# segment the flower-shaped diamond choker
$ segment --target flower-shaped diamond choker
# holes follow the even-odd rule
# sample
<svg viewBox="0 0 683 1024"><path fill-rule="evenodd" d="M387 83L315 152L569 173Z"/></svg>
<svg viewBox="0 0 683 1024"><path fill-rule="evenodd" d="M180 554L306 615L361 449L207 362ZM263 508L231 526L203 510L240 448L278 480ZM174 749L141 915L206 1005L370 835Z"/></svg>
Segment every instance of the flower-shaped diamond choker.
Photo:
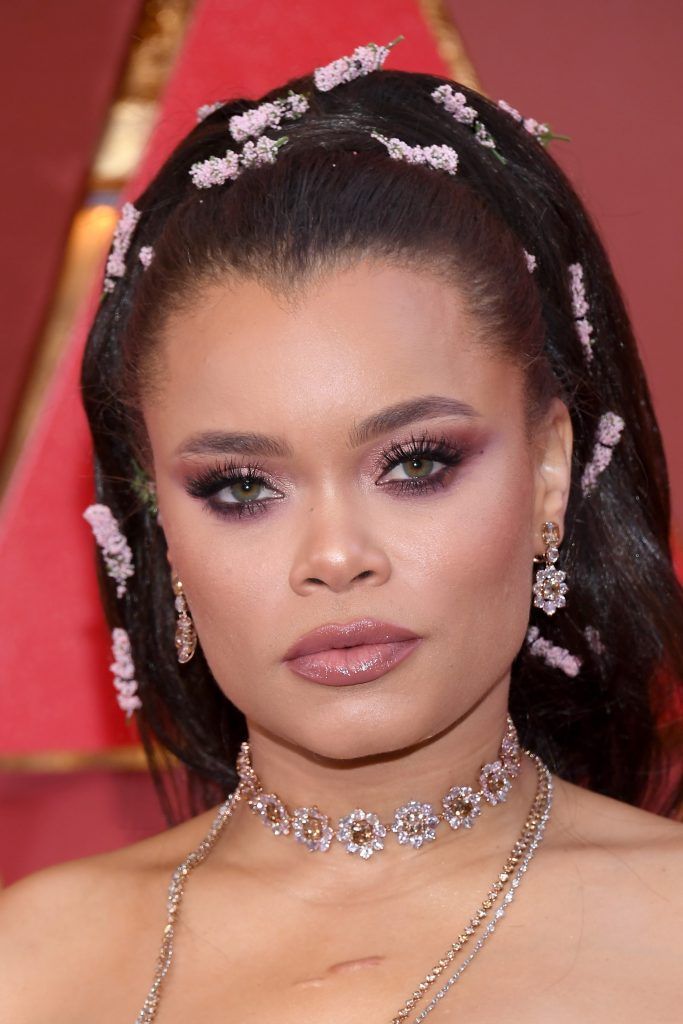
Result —
<svg viewBox="0 0 683 1024"><path fill-rule="evenodd" d="M436 838L436 830L442 821L453 829L472 828L485 804L495 805L506 800L513 781L519 774L521 766L521 754L516 728L508 714L506 732L501 742L498 759L481 766L478 791L469 786L453 786L443 797L438 811L429 803L412 800L397 809L392 822L385 823L373 812L358 807L335 823L315 805L297 808L291 813L276 794L265 792L251 762L250 743L243 741L236 763L241 789L250 808L275 835L292 835L312 852L327 852L335 838L346 846L347 851L366 859L384 848L385 838L392 832L399 843L417 848Z"/></svg>

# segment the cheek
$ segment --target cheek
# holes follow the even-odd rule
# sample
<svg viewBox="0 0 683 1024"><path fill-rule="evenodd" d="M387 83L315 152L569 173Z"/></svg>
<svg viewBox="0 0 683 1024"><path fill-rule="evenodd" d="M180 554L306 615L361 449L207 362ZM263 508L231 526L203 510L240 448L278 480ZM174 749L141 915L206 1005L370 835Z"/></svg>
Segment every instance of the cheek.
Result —
<svg viewBox="0 0 683 1024"><path fill-rule="evenodd" d="M430 604L433 620L440 623L445 647L442 652L461 681L472 680L472 685L500 678L505 674L523 642L530 614L533 552L531 537L534 495L533 476L521 450L483 461L480 469L460 490L449 521L440 516L430 530L430 546L421 570L422 596ZM420 573L419 559L415 559L413 576Z"/></svg>

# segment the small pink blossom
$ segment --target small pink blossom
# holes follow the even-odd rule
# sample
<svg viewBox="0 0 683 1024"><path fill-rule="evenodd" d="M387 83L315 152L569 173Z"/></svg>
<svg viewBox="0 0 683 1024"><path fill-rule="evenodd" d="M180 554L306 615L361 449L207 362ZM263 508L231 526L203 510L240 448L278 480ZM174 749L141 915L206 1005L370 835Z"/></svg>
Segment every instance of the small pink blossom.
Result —
<svg viewBox="0 0 683 1024"><path fill-rule="evenodd" d="M125 594L127 589L126 580L134 574L134 567L132 551L115 518L109 506L102 504L91 504L83 511L83 516L91 527L96 541L101 549L106 568L107 574L117 582L117 597L121 597Z"/></svg>
<svg viewBox="0 0 683 1024"><path fill-rule="evenodd" d="M515 108L510 105L503 100L499 100L497 104L500 109L504 111L517 122L523 125L524 129L535 138L544 146L553 139L561 139L565 141L569 141L567 136L555 134L547 123L542 123L533 118L524 118L522 114Z"/></svg>
<svg viewBox="0 0 683 1024"><path fill-rule="evenodd" d="M350 56L341 57L324 66L316 68L313 73L314 82L319 91L329 91L337 86L373 72L379 69L387 58L392 47L405 37L400 36L385 46L380 46L374 43L357 47Z"/></svg>
<svg viewBox="0 0 683 1024"><path fill-rule="evenodd" d="M576 318L581 318L587 313L589 308L585 297L584 276L583 266L579 263L569 265L571 293L573 311Z"/></svg>
<svg viewBox="0 0 683 1024"><path fill-rule="evenodd" d="M197 188L206 188L223 184L228 180L235 180L241 173L244 168L274 162L278 150L287 140L287 135L275 140L262 136L255 142L248 140L239 152L228 150L225 157L213 156L204 161L196 163L190 168L190 177Z"/></svg>
<svg viewBox="0 0 683 1024"><path fill-rule="evenodd" d="M410 163L425 164L437 169L445 170L452 175L456 174L458 163L457 152L447 145L417 146L411 146L396 137L388 138L372 130L371 135L385 145L390 156L394 159L401 159Z"/></svg>
<svg viewBox="0 0 683 1024"><path fill-rule="evenodd" d="M480 145L493 150L497 149L495 141L486 127L481 121L477 120L477 111L472 107L467 105L467 99L464 93L453 90L452 86L447 83L434 89L431 94L431 98L436 102L442 104L455 120L472 128L476 140Z"/></svg>
<svg viewBox="0 0 683 1024"><path fill-rule="evenodd" d="M105 271L104 290L108 292L113 292L116 283L114 279L124 277L126 270L125 259L133 234L141 213L132 203L125 203L122 208L121 213L114 232L111 250L107 260Z"/></svg>
<svg viewBox="0 0 683 1024"><path fill-rule="evenodd" d="M620 439L624 426L624 420L619 416L611 411L603 414L599 422L597 434L599 442L603 445L611 447L615 446Z"/></svg>
<svg viewBox="0 0 683 1024"><path fill-rule="evenodd" d="M496 144L493 138L487 128L482 123L478 121L475 126L475 130L474 134L477 141L484 147L494 149Z"/></svg>
<svg viewBox="0 0 683 1024"><path fill-rule="evenodd" d="M577 262L569 265L571 303L575 319L575 328L583 349L588 363L592 362L593 356L592 347L594 343L593 328L586 315L589 311L589 306L586 296L584 281L584 270L582 264Z"/></svg>
<svg viewBox="0 0 683 1024"><path fill-rule="evenodd" d="M477 117L477 111L473 108L467 105L467 98L462 92L454 91L451 85L445 84L434 89L431 96L436 102L442 104L448 112L452 114L455 120L468 125L472 125L475 121Z"/></svg>
<svg viewBox="0 0 683 1024"><path fill-rule="evenodd" d="M537 261L535 256L524 249L523 251L529 272L533 273L537 265Z"/></svg>
<svg viewBox="0 0 683 1024"><path fill-rule="evenodd" d="M225 106L225 101L217 101L209 104L204 104L197 108L196 114L197 122L201 122L217 110Z"/></svg>
<svg viewBox="0 0 683 1024"><path fill-rule="evenodd" d="M596 432L596 439L591 459L585 467L581 480L582 491L585 497L593 490L601 473L608 467L612 458L614 448L619 441L625 424L623 419L615 413L607 412L601 417Z"/></svg>
<svg viewBox="0 0 683 1024"><path fill-rule="evenodd" d="M504 100L500 99L497 104L499 108L506 112L516 120L516 121L521 123L523 119L521 113L515 108L510 105Z"/></svg>
<svg viewBox="0 0 683 1024"><path fill-rule="evenodd" d="M154 257L154 250L152 246L147 245L140 248L138 256L141 263L146 270L149 267Z"/></svg>
<svg viewBox="0 0 683 1024"><path fill-rule="evenodd" d="M584 628L584 635L589 645L594 652L599 655L603 654L605 652L606 648L601 639L599 631L591 625L589 625Z"/></svg>
<svg viewBox="0 0 683 1024"><path fill-rule="evenodd" d="M572 677L578 675L583 660L577 656L570 654L568 650L560 646L555 645L547 639L541 637L539 627L531 626L527 633L526 640L532 654L542 657L549 665L562 671Z"/></svg>
<svg viewBox="0 0 683 1024"><path fill-rule="evenodd" d="M260 136L255 143L249 139L244 145L240 157L240 162L243 167L248 167L255 166L266 163L274 163L277 152L287 137L282 137L277 140L273 140L265 136Z"/></svg>
<svg viewBox="0 0 683 1024"><path fill-rule="evenodd" d="M290 91L287 97L270 102L265 102L256 107L240 115L235 115L230 118L229 125L230 132L236 141L241 142L251 136L258 136L269 127L278 127L283 119L294 119L302 115L309 107L309 103L305 96Z"/></svg>
<svg viewBox="0 0 683 1024"><path fill-rule="evenodd" d="M524 129L538 139L541 140L547 136L550 132L549 125L544 123L540 123L533 118L525 118L523 122Z"/></svg>
<svg viewBox="0 0 683 1024"><path fill-rule="evenodd" d="M128 720L131 716L133 711L142 708L142 702L137 694L138 684L134 677L135 672L129 636L125 629L115 627L112 631L112 652L114 656L114 662L109 666L114 676L114 685L117 691L117 701L121 709L126 712Z"/></svg>
<svg viewBox="0 0 683 1024"><path fill-rule="evenodd" d="M237 178L240 172L239 154L229 150L224 157L212 156L205 160L193 164L190 169L190 175L194 185L198 188L208 188L214 185L224 184L228 180L233 180Z"/></svg>

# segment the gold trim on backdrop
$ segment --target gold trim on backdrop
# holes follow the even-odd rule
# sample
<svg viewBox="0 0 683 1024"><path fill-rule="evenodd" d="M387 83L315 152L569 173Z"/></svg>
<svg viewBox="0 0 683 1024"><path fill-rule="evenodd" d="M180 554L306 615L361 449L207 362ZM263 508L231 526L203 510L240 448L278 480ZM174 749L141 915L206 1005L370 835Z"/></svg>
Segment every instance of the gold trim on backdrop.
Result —
<svg viewBox="0 0 683 1024"><path fill-rule="evenodd" d="M462 84L485 94L473 65L467 53L461 36L454 23L446 4L443 0L419 0L419 5L423 18L434 37L439 54L449 70L451 77Z"/></svg>
<svg viewBox="0 0 683 1024"><path fill-rule="evenodd" d="M147 772L148 768L143 746L129 745L90 752L66 751L48 751L24 754L0 755L0 774L21 773L62 773L95 770L130 772ZM180 763L171 753L164 751L164 757L172 767Z"/></svg>

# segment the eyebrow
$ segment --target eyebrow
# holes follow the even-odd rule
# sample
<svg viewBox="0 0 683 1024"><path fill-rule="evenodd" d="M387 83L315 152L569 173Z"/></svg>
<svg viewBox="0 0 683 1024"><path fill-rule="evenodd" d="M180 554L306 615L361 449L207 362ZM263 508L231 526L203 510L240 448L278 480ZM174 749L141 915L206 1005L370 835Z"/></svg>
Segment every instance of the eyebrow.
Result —
<svg viewBox="0 0 683 1024"><path fill-rule="evenodd" d="M436 395L424 395L409 399L386 407L368 416L353 426L349 433L347 444L352 450L377 437L416 421L447 416L455 416L470 419L480 418L480 414L470 404L451 397ZM206 431L192 435L175 450L175 456L210 454L233 454L288 458L293 456L293 449L284 438L251 432Z"/></svg>

